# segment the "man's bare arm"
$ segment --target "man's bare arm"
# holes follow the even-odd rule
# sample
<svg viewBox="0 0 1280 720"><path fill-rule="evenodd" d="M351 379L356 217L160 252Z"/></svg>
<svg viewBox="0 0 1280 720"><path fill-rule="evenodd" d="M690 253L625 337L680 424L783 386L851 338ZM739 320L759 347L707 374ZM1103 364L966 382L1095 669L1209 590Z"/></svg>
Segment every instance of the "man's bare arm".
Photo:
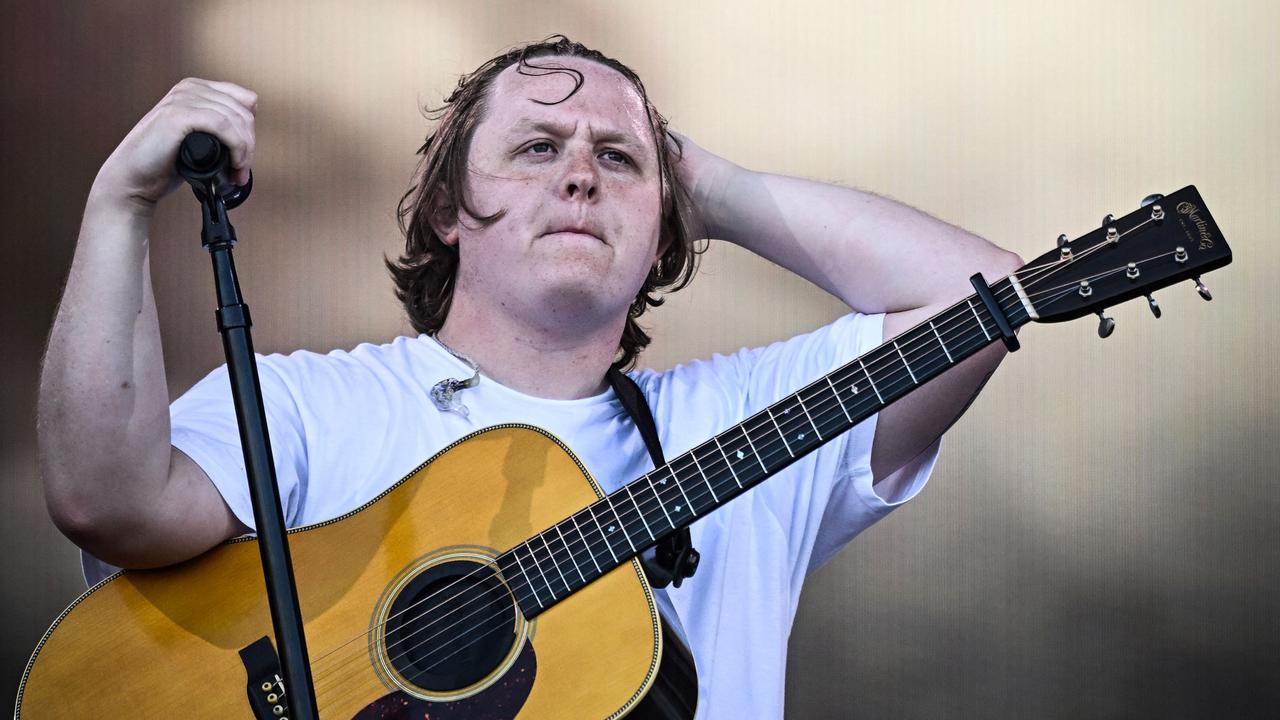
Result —
<svg viewBox="0 0 1280 720"><path fill-rule="evenodd" d="M247 175L253 142L252 93L230 84L188 80L178 84L129 134L101 169L88 199L72 265L50 336L42 370L38 399L38 454L47 503L54 522L73 542L103 560L126 567L156 566L187 559L244 530L202 470L170 445L169 402L149 260L150 229L156 203L178 185L173 164L179 142L188 132L198 129L216 133L228 143L241 180Z"/></svg>
<svg viewBox="0 0 1280 720"><path fill-rule="evenodd" d="M1022 266L1021 258L965 231L898 202L855 189L801 179L748 171L713 155L686 141L680 173L688 182L709 236L738 244L820 286L860 313L885 313L884 337L891 339L973 292L968 276L981 271L991 282ZM925 450L958 418L1006 353L997 342L880 413L872 455L872 470L877 482L889 481L889 487L877 487L882 494L891 494L895 471Z"/></svg>

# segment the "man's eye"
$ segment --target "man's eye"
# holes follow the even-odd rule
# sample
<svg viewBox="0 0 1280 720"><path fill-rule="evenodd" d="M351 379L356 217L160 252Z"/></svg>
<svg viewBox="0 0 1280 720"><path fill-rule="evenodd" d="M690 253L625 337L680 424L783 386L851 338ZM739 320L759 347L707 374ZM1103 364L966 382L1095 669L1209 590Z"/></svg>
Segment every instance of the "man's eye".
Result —
<svg viewBox="0 0 1280 720"><path fill-rule="evenodd" d="M526 151L536 155L547 154L553 150L554 148L549 142L541 141L533 144L527 147Z"/></svg>
<svg viewBox="0 0 1280 720"><path fill-rule="evenodd" d="M628 156L621 152L616 150L608 150L601 154L607 157L611 161L625 164L629 164L630 160Z"/></svg>

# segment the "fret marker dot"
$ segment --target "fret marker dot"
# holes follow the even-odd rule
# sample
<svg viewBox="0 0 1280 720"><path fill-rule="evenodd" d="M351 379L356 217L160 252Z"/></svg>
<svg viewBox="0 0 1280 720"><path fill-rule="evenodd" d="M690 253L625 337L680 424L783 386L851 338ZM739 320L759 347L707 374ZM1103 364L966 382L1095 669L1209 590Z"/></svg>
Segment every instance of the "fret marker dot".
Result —
<svg viewBox="0 0 1280 720"><path fill-rule="evenodd" d="M745 455L743 451L740 448L736 453L736 457L740 460L744 459Z"/></svg>
<svg viewBox="0 0 1280 720"><path fill-rule="evenodd" d="M850 388L850 392L855 394L859 391L857 385L851 385Z"/></svg>
<svg viewBox="0 0 1280 720"><path fill-rule="evenodd" d="M799 433L797 437L799 438L797 439L803 440L805 437L805 433Z"/></svg>
<svg viewBox="0 0 1280 720"><path fill-rule="evenodd" d="M782 411L784 415L789 414L790 410L790 408L786 408Z"/></svg>
<svg viewBox="0 0 1280 720"><path fill-rule="evenodd" d="M615 526L613 525L609 525L608 527L608 531L611 532L615 531Z"/></svg>

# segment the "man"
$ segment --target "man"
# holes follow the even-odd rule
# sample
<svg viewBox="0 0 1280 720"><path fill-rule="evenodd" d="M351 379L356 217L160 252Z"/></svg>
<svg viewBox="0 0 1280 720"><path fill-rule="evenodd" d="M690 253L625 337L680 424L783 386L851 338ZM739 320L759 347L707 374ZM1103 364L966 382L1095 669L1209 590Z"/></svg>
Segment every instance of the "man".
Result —
<svg viewBox="0 0 1280 720"><path fill-rule="evenodd" d="M373 498L443 446L478 428L512 420L537 425L564 439L608 491L641 474L651 466L639 435L606 382L608 368L627 365L648 340L634 322L655 289L688 280L694 215L711 237L735 242L839 296L856 314L788 342L657 372L634 373L654 411L664 450L670 458L969 294L968 276L979 270L992 280L1021 266L1018 256L899 204L845 188L750 172L665 133L665 123L626 66L560 37L493 59L459 83L426 146L420 180L402 204L408 246L391 271L419 337L323 355L300 353L259 359L277 469L289 524L307 524L337 516ZM217 133L229 146L241 182L254 164L254 93L229 83L184 80L144 117L104 165L90 195L71 273L51 336L40 391L40 456L50 512L60 529L92 556L121 567L153 567L187 559L252 528L225 371L216 371L169 407L147 253L149 224L157 202L178 184L172 168L176 146L193 129ZM698 665L700 717L781 717L786 642L803 578L852 537L919 490L932 467L941 433L958 417L1004 354L997 343L692 527L703 567L680 588L657 591L661 612L691 648ZM478 367L480 382L438 409L430 391L442 380L467 377ZM89 557L86 574L97 578L102 568Z"/></svg>

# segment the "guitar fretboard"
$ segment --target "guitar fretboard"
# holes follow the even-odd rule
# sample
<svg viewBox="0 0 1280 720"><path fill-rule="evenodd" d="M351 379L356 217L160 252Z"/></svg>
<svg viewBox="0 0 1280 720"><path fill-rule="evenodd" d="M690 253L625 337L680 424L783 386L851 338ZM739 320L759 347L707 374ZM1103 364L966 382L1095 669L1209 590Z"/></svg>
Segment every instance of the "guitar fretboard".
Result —
<svg viewBox="0 0 1280 720"><path fill-rule="evenodd" d="M531 618L672 533L723 505L999 338L997 323L975 294L764 409L504 553L497 559L527 618ZM1030 320L1007 278L991 286L998 303L1014 328Z"/></svg>

